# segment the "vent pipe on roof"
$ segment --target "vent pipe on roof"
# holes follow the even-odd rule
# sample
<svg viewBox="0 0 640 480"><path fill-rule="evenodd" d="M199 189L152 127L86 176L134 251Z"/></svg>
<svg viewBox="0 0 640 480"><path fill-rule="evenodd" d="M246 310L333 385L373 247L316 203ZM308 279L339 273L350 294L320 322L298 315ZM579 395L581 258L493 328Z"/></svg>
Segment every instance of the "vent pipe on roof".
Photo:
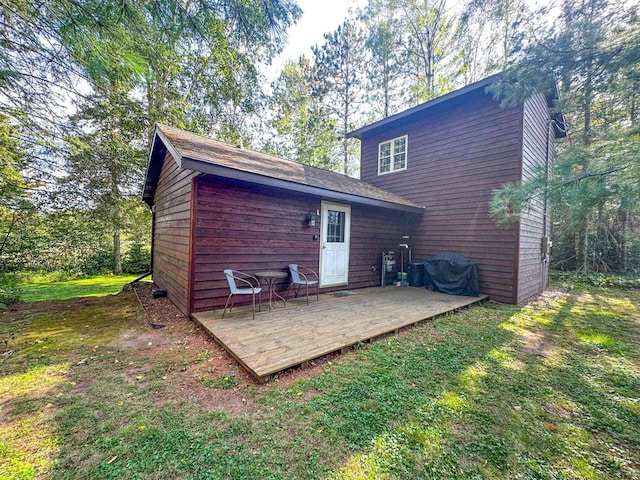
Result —
<svg viewBox="0 0 640 480"><path fill-rule="evenodd" d="M240 150L244 150L243 140L241 136L240 138L238 147Z"/></svg>

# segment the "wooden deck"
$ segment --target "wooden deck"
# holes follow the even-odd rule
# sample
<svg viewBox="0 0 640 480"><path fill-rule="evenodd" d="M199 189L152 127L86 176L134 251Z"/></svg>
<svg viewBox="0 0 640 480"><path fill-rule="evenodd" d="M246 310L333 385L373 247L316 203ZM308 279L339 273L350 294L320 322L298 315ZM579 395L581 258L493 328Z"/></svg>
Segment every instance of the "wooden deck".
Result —
<svg viewBox="0 0 640 480"><path fill-rule="evenodd" d="M320 301L310 300L308 307L302 298L289 301L286 308L276 307L269 313L267 305L252 321L251 309L235 309L221 318L222 310L195 313L191 316L203 327L246 368L261 381L273 374L363 341L368 340L416 323L484 300L486 295L475 297L452 296L433 292L423 288L379 287L320 295Z"/></svg>

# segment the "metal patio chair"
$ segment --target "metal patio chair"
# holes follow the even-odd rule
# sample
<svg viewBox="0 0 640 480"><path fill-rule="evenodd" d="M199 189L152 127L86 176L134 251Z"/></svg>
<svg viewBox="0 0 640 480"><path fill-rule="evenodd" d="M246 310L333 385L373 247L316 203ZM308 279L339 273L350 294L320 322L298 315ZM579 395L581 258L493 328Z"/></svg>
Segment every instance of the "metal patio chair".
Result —
<svg viewBox="0 0 640 480"><path fill-rule="evenodd" d="M319 300L319 279L316 272L308 268L295 264L290 264L288 265L291 277L291 282L287 291L287 299L292 285L295 286L294 291L296 298L302 285L305 286L306 292L306 296L307 306L309 303L309 286L316 286L316 300ZM315 277L315 280L311 279L308 277ZM301 269L308 273L306 274Z"/></svg>
<svg viewBox="0 0 640 480"><path fill-rule="evenodd" d="M231 269L225 269L224 272L229 285L230 291L223 313L222 318L224 318L230 300L236 295L252 295L253 313L253 319L255 319L255 305L256 295L258 295L259 307L259 311L261 311L261 298L260 294L262 289L257 278L249 274ZM235 297L229 309L230 313L232 309L235 301ZM243 288L239 288L237 282L241 284ZM251 282L255 280L255 284Z"/></svg>

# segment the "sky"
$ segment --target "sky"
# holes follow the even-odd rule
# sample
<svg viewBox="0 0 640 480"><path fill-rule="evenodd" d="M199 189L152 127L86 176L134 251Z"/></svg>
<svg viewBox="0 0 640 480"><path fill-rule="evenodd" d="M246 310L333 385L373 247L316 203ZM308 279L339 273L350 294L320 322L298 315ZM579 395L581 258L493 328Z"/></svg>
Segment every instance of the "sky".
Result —
<svg viewBox="0 0 640 480"><path fill-rule="evenodd" d="M367 0L296 0L303 13L297 24L287 30L288 44L284 50L265 71L269 82L275 79L288 59L296 59L303 54L311 57L311 46L324 43L323 35L334 31L346 18L349 8L355 8L366 5Z"/></svg>
<svg viewBox="0 0 640 480"><path fill-rule="evenodd" d="M302 16L295 25L288 30L288 45L280 55L276 57L270 66L266 67L263 71L269 84L276 79L287 60L296 60L300 55L305 54L311 57L311 46L324 44L323 35L334 31L345 19L350 8L354 9L359 7L363 7L367 4L367 0L296 0L303 12ZM535 9L548 2L548 0L526 0L530 8ZM453 2L452 8L457 8L465 2Z"/></svg>

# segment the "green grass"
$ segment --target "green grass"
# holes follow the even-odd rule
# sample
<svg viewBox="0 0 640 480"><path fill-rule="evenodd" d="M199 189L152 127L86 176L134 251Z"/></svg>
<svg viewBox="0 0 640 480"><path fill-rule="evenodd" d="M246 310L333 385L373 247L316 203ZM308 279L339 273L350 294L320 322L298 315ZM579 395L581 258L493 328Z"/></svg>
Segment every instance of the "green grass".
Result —
<svg viewBox="0 0 640 480"><path fill-rule="evenodd" d="M36 277L27 282L18 283L17 288L22 302L30 302L46 300L60 300L78 297L90 297L111 295L119 292L125 284L135 279L139 275L124 275L120 276L107 275L63 281L50 281L47 277L39 278Z"/></svg>
<svg viewBox="0 0 640 480"><path fill-rule="evenodd" d="M524 308L490 303L426 323L344 354L306 380L255 385L241 380L231 371L211 371L205 367L215 352L209 348L193 352L188 341L196 327L188 323L175 332L170 348L124 348L121 339L154 335L140 320L141 313L132 294L93 300L81 309L63 306L44 312L25 313L0 324L0 338L18 334L8 343L14 354L0 357L0 419L0 477L11 479L35 478L244 479L442 479L640 479L640 292L588 287L571 291L566 297ZM234 402L251 406L230 411L226 406Z"/></svg>

